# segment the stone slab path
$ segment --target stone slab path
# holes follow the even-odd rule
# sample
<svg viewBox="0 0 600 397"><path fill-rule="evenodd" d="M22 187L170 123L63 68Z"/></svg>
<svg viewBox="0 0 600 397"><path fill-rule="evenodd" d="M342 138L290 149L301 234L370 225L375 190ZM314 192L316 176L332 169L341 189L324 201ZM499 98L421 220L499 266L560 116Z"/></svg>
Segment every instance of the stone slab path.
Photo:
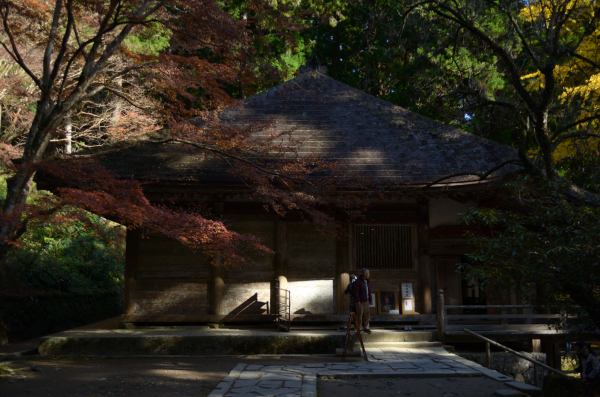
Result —
<svg viewBox="0 0 600 397"><path fill-rule="evenodd" d="M314 364L270 366L238 364L219 384L208 397L259 396L290 396L317 397L317 377L337 378L365 376L374 377L462 377L485 376L504 383L509 387L518 388L522 385L526 389L531 386L517 382L512 378L450 353L441 348L401 348L386 347L384 348L367 348L368 362L343 362L328 364Z"/></svg>

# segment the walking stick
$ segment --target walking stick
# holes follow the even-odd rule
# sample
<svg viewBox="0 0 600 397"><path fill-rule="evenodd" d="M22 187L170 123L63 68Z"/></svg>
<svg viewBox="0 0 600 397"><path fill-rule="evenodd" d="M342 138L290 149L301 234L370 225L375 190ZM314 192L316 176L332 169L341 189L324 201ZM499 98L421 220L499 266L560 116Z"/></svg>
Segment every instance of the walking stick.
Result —
<svg viewBox="0 0 600 397"><path fill-rule="evenodd" d="M345 361L346 354L349 340L351 342L351 327L352 323L354 323L361 346L364 357L366 361L369 361L367 355L360 332L360 328L358 323L357 318L354 312L350 312L349 319L347 325L347 330L346 334L345 345L343 354L342 361Z"/></svg>

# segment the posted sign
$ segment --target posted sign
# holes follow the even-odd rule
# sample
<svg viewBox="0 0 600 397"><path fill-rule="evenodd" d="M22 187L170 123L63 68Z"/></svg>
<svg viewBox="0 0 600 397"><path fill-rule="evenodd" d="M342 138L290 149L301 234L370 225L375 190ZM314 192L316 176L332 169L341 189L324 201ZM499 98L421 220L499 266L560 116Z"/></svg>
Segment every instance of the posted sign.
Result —
<svg viewBox="0 0 600 397"><path fill-rule="evenodd" d="M402 295L402 314L415 314L415 306L412 283L401 283Z"/></svg>

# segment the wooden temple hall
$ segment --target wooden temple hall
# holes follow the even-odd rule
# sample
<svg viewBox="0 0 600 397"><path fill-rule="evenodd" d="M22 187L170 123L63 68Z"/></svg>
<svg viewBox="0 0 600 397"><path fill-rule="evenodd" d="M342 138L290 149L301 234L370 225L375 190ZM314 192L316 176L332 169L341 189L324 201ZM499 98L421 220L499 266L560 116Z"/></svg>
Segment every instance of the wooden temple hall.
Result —
<svg viewBox="0 0 600 397"><path fill-rule="evenodd" d="M327 159L342 159L350 167L386 186L386 197L373 199L364 218L359 223L341 219L350 236L344 240L321 234L312 224L292 219L281 219L250 198L242 183L225 174L206 167L184 147L174 144L144 146L104 157L103 162L122 176L154 181L145 185L145 194L150 201L204 202L220 215L233 230L260 236L276 255L250 257L245 267L225 269L212 266L208 258L160 235L149 235L140 230L127 233L124 321L137 323L240 322L272 322L277 311L280 289L290 290L292 323L305 321L322 322L345 321L349 310L348 296L343 293L351 274L359 275L362 268L369 268L376 303L372 308L372 322L390 322L402 320L435 318L437 289L445 289L446 304L486 304L475 287L466 285L457 271L457 265L470 250L457 217L470 207L492 205L501 180L509 174L504 170L481 182L475 174L484 172L515 155L511 148L436 122L379 99L328 77L324 66L303 66L299 77L246 99L240 106L227 111L225 117L274 122L275 128L291 130L301 155L316 153ZM424 193L408 189L430 183L452 174L464 175L436 183Z"/></svg>

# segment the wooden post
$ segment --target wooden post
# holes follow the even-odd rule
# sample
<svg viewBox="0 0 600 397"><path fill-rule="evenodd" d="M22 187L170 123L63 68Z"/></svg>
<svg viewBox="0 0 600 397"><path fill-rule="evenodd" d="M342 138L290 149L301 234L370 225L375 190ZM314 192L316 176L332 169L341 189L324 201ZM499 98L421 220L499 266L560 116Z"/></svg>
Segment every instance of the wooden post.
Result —
<svg viewBox="0 0 600 397"><path fill-rule="evenodd" d="M445 344L445 335L446 321L445 311L444 292L441 288L438 292L438 297L437 320L437 326L438 338L442 344Z"/></svg>
<svg viewBox="0 0 600 397"><path fill-rule="evenodd" d="M137 313L136 312L137 273L138 271L139 244L139 240L141 237L141 229L127 229L126 236L125 272L124 275L124 314L129 315Z"/></svg>
<svg viewBox="0 0 600 397"><path fill-rule="evenodd" d="M275 281L279 283L279 288L288 289L288 283L287 278L288 274L287 259L287 222L283 220L277 220L275 223L275 250L274 261ZM277 283L273 283L275 284L271 290L271 314L277 314L280 308L278 296L278 292L276 288Z"/></svg>
<svg viewBox="0 0 600 397"><path fill-rule="evenodd" d="M349 260L348 256L349 252L348 248L349 240L346 236L345 238L341 238L336 241L336 271L337 279L336 277L337 291L337 314L345 314L349 313L349 296L344 294L344 290L350 282L348 270L349 264ZM345 227L346 231L349 228Z"/></svg>
<svg viewBox="0 0 600 397"><path fill-rule="evenodd" d="M429 241L428 224L425 222L420 222L418 226L418 244L419 266L418 270L420 282L421 300L421 312L424 314L432 314L432 283L430 259L426 251L429 246Z"/></svg>
<svg viewBox="0 0 600 397"><path fill-rule="evenodd" d="M547 337L542 339L542 348L546 356L546 361L547 365L553 368L560 370L561 368L561 363L560 346L556 338Z"/></svg>
<svg viewBox="0 0 600 397"><path fill-rule="evenodd" d="M225 270L221 263L218 264L220 265L212 266L211 279L212 289L211 312L216 315L225 315L224 295L225 291Z"/></svg>
<svg viewBox="0 0 600 397"><path fill-rule="evenodd" d="M485 342L486 361L486 366L487 368L491 368L491 351L490 344L489 342Z"/></svg>

